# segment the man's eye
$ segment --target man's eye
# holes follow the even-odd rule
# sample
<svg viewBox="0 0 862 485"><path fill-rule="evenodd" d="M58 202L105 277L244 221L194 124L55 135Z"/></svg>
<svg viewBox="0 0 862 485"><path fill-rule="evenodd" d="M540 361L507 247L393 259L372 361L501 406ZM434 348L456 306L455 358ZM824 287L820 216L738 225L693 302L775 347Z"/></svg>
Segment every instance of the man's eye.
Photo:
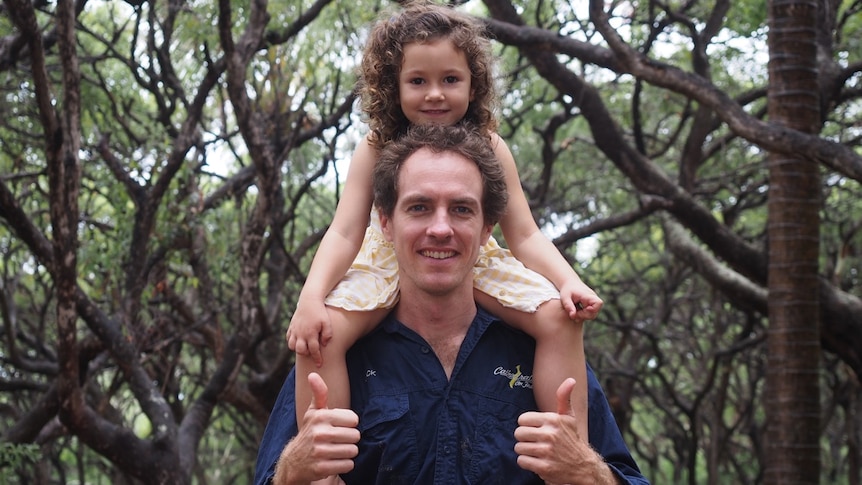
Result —
<svg viewBox="0 0 862 485"><path fill-rule="evenodd" d="M421 212L425 210L427 208L423 205L419 204L413 204L415 205L408 206L407 209L408 212Z"/></svg>
<svg viewBox="0 0 862 485"><path fill-rule="evenodd" d="M472 213L472 209L468 207L464 206L459 206L452 209L457 213L460 214L470 214Z"/></svg>

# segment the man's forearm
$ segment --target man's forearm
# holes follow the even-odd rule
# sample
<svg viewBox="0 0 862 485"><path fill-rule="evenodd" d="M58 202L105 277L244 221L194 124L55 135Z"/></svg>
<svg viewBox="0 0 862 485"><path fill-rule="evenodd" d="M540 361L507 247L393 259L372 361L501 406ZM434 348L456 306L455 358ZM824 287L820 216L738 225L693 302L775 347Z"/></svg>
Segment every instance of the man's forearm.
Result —
<svg viewBox="0 0 862 485"><path fill-rule="evenodd" d="M291 473L290 466L282 466L282 461L276 466L276 471L271 483L273 485L343 485L344 483L342 479L337 475L314 481L308 481L296 476Z"/></svg>
<svg viewBox="0 0 862 485"><path fill-rule="evenodd" d="M311 482L302 480L301 478L292 476L287 467L279 467L276 468L276 472L271 483L273 485L343 485L344 483L339 476L333 476Z"/></svg>
<svg viewBox="0 0 862 485"><path fill-rule="evenodd" d="M602 468L600 481L596 482L598 483L610 485L624 485L625 481L617 474L611 469L611 467L606 464Z"/></svg>
<svg viewBox="0 0 862 485"><path fill-rule="evenodd" d="M586 466L579 467L576 479L573 483L577 483L603 485L623 485L626 483L604 459L599 453L591 449L590 457L587 460ZM590 477L580 474L585 471Z"/></svg>
<svg viewBox="0 0 862 485"><path fill-rule="evenodd" d="M289 452L290 444L289 443L282 452L276 465L274 477L271 482L271 485L306 485L312 483L309 481L304 481L299 477L292 473L293 468L290 464L290 459Z"/></svg>
<svg viewBox="0 0 862 485"><path fill-rule="evenodd" d="M271 485L340 485L344 483L339 475L333 475L322 479L314 480L313 475L321 476L312 469L307 468L312 464L308 456L297 456L296 447L301 445L296 445L296 437L286 445L278 459Z"/></svg>

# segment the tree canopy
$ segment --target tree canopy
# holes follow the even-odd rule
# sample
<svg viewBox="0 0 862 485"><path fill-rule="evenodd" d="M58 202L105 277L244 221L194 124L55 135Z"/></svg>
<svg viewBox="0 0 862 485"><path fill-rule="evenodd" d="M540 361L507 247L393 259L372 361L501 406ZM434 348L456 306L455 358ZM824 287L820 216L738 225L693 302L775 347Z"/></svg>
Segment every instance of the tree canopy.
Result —
<svg viewBox="0 0 862 485"><path fill-rule="evenodd" d="M0 335L0 478L5 483L244 483L251 480L258 439L293 358L283 337L314 251L333 215L352 148L366 131L353 92L356 66L369 24L397 3L381 0L168 1L4 0L0 8ZM647 477L657 483L777 483L774 470L800 462L773 447L798 448L802 440L782 408L815 417L804 426L817 470L805 482L859 484L862 467L862 284L862 1L777 0L640 2L471 0L454 6L483 19L500 58L500 133L513 150L536 221L606 304L598 319L587 324L586 349L628 443Z"/></svg>

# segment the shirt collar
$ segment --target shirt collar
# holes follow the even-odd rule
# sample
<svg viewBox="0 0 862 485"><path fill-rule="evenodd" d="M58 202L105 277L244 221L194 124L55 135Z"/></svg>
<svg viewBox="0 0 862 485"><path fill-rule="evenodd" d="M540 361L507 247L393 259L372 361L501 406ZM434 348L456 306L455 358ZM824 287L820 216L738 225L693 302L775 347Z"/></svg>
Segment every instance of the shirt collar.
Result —
<svg viewBox="0 0 862 485"><path fill-rule="evenodd" d="M485 310L484 308L477 304L477 313L468 331L468 335L472 333L478 333L479 338L493 322L500 320ZM394 312L390 312L380 325L381 328L388 333L403 333L405 329L411 333L415 333L407 327L394 316Z"/></svg>
<svg viewBox="0 0 862 485"><path fill-rule="evenodd" d="M462 359L471 353L491 324L501 321L496 317L477 304L477 312L463 340L456 365L456 371L460 364ZM411 329L406 326L394 316L394 312L391 312L378 327L377 331L382 331L388 334L397 334L409 339L421 345L427 345L424 339Z"/></svg>

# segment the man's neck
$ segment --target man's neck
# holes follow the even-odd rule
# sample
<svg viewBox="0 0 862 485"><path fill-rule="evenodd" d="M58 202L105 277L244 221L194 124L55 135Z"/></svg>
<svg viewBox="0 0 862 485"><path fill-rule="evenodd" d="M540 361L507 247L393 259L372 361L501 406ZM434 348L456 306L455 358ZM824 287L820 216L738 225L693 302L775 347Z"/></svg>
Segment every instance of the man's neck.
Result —
<svg viewBox="0 0 862 485"><path fill-rule="evenodd" d="M426 340L434 351L449 378L450 377L462 342L477 312L475 301L471 292L468 297L458 298L449 297L445 298L434 298L427 295L417 296L401 294L399 305L395 308L395 317L406 326L414 331Z"/></svg>

